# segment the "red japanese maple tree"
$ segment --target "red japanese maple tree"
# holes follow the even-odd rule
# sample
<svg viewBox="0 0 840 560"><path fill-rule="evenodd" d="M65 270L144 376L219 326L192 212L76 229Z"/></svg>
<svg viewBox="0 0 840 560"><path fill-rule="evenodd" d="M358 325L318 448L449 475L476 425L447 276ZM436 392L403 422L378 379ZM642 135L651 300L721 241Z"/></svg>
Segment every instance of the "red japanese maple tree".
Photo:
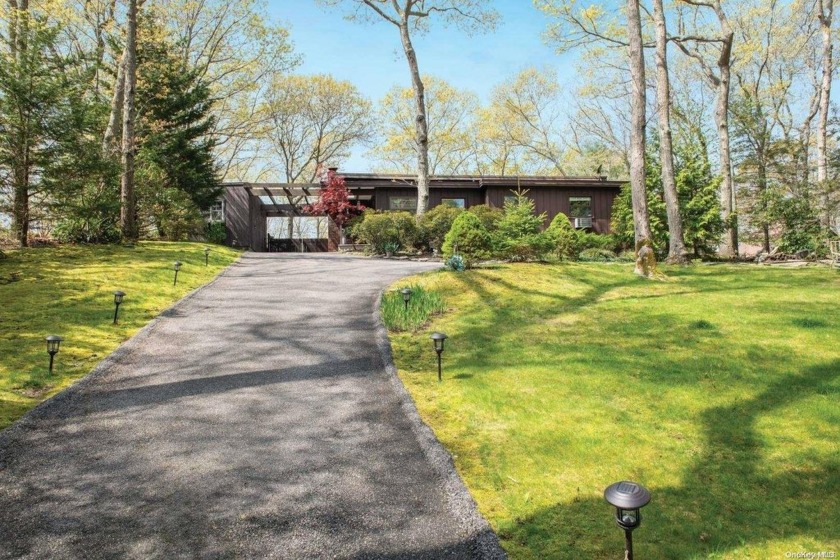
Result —
<svg viewBox="0 0 840 560"><path fill-rule="evenodd" d="M329 216L339 227L343 227L349 220L358 215L366 208L362 205L353 204L350 200L350 194L343 177L339 175L333 170L329 170L326 174L321 177L321 188L318 201L313 204L306 205L303 210L308 214Z"/></svg>

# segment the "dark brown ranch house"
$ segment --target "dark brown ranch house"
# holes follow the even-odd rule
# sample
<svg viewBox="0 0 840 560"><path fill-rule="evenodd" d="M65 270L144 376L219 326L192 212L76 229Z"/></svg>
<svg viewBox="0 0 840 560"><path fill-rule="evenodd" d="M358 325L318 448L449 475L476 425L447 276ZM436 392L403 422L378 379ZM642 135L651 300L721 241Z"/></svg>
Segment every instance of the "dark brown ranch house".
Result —
<svg viewBox="0 0 840 560"><path fill-rule="evenodd" d="M340 242L337 228L326 218L305 215L301 210L304 205L317 200L320 184L242 183L225 184L222 214L225 220L228 244L258 251L320 251L337 250ZM547 223L560 212L566 213L576 228L608 234L613 202L623 183L602 177L488 176L435 176L430 179L430 208L442 204L464 208L484 204L501 208L511 193L520 187L535 203L537 213L547 213ZM353 201L373 209L415 211L417 200L415 177L403 175L360 173L342 173Z"/></svg>

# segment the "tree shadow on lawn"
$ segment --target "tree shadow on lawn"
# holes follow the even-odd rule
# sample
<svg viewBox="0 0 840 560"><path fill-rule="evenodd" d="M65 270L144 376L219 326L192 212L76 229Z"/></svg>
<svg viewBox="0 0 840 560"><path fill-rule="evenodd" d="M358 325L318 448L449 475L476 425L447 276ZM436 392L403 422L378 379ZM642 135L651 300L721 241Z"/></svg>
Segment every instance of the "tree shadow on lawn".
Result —
<svg viewBox="0 0 840 560"><path fill-rule="evenodd" d="M821 543L837 542L840 537L840 519L834 499L840 490L840 461L814 458L797 465L788 465L782 473L766 474L762 455L766 450L755 424L761 416L777 413L780 408L816 394L837 393L836 381L840 375L840 360L834 360L779 379L754 398L707 410L701 416L706 443L702 455L682 477L682 484L675 487L651 487L652 501L643 512L644 522L637 534L636 547L639 558L684 559L700 558L713 553L723 553L744 545L759 544L778 539L813 539ZM623 547L623 536L612 520L613 509L600 498L587 498L546 508L527 518L516 520L512 526L499 528L500 537L514 549L526 549L537 558L615 558ZM808 448L802 448L803 458L807 458ZM613 481L604 480L605 487Z"/></svg>
<svg viewBox="0 0 840 560"><path fill-rule="evenodd" d="M703 445L698 459L685 471L678 486L651 486L654 497L638 535L638 557L687 560L783 538L833 543L840 537L840 517L831 499L840 491L840 460L829 459L803 444L796 459L763 458L776 450L766 447L756 422L781 418L782 408L818 394L837 394L840 360L826 361L797 373L796 358L786 344L769 345L759 338L728 340L716 327L699 329L682 314L667 314L664 309L608 339L591 341L584 357L595 364L594 370L617 368L625 374L638 369L645 381L666 387L696 383L705 375L714 378L705 390L736 392L741 385L751 397L711 407L694 417L703 428ZM571 315L594 305L609 291L648 282L623 274L597 278L572 268L563 274L585 284L583 292L567 296L525 289L498 278L486 285L455 274L464 292L475 292L483 309L480 323L462 324L450 333L453 371L498 367L511 350L511 336L540 337L544 321L559 315ZM615 526L610 507L599 498L582 498L543 509L510 525L504 523L496 528L510 550L533 558L615 558L623 547L621 531ZM739 271L715 270L715 277L681 278L677 290L692 289L692 293L725 292L772 287L789 290L805 284L813 287L813 275L800 275L778 280L772 277L742 278ZM537 306L542 298L543 307L524 314L521 308L497 304L492 285L500 285L524 296L524 304ZM775 323L789 329L791 319L808 311L798 303L787 310L772 303ZM526 354L514 366L543 365L552 358ZM622 461L622 457L596 457L593 449L592 465ZM622 327L623 318L613 317L603 330ZM796 450L797 441L783 440L783 451ZM740 359L739 367L728 367L725 360ZM711 310L700 306L696 314L701 318ZM830 439L825 433L813 435L823 441ZM624 338L622 346L613 347L616 338ZM714 352L715 345L726 345L725 351ZM675 290L660 295L679 295ZM765 329L773 333L772 321ZM487 325L498 326L488 333ZM615 481L603 480L604 487Z"/></svg>
<svg viewBox="0 0 840 560"><path fill-rule="evenodd" d="M602 276L593 278L591 272L570 265L558 274L558 278L571 279L584 289L581 293L561 294L531 289L498 277L480 277L487 285L468 275L458 274L452 275L463 287L463 292L474 292L487 315L480 323L464 325L459 331L450 332L450 347L454 348L460 340L469 341L475 350L461 355L458 365L492 365L498 356L510 352L510 343L503 335L522 335L530 329L538 330L548 322L583 313L583 321L599 322L604 329L614 326L617 330L607 338L591 341L595 345L603 345L606 351L616 351L615 340L624 337L628 341L638 341L632 348L642 351L681 350L712 336L720 337L715 322L705 320L710 313L721 313L721 309L702 307L697 309L697 315L688 319L667 313L667 309L651 307L641 321L631 321L608 316L589 309L603 302L603 298L613 290L657 285L631 274L628 269L610 269ZM774 287L791 293L798 286L813 288L813 275L785 275L784 282L758 274L746 277L740 270L715 270L715 275L689 276L688 271L678 270L679 282L672 289L656 293L641 293L623 294L610 301L636 301L692 295L701 297ZM756 313L773 313L767 328L788 326L807 312L798 301L796 308L770 301L765 309L757 304ZM519 306L501 300L488 286L498 286L522 297ZM759 340L750 340L753 345L764 343ZM757 354L759 350L751 347L750 354ZM572 325L570 334L579 334ZM487 330L488 323L495 326L493 330Z"/></svg>

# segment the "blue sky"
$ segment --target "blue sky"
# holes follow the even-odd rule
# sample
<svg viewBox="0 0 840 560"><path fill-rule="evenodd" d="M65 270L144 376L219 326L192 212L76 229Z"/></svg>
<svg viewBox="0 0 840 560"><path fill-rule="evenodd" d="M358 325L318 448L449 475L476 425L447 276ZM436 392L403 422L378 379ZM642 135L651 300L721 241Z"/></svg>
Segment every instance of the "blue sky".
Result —
<svg viewBox="0 0 840 560"><path fill-rule="evenodd" d="M547 25L546 17L528 0L497 0L493 3L502 16L497 31L468 37L455 29L433 24L429 33L414 40L421 72L437 76L462 89L469 89L485 101L494 85L530 66L555 68L561 81L574 77L574 58L570 55L560 56L542 42L541 34ZM326 73L354 83L365 96L376 102L395 84L409 87L410 79L396 27L384 22L371 24L347 21L341 8L324 8L312 0L269 0L270 15L290 28L296 51L304 57L298 73ZM370 167L361 148L345 165L348 170L367 171Z"/></svg>

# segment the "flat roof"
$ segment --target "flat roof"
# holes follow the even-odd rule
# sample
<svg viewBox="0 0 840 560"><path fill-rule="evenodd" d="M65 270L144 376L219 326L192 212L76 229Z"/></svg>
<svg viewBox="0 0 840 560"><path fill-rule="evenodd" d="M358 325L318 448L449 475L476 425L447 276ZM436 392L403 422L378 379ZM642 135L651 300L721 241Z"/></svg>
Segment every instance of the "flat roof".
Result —
<svg viewBox="0 0 840 560"><path fill-rule="evenodd" d="M485 187L529 188L574 187L595 188L619 188L627 182L611 180L604 176L537 176L493 175L481 176L459 175L439 175L429 177L429 187L433 189L451 188L470 189L479 189ZM416 187L416 175L369 173L339 173L345 180L349 189L356 190L362 189ZM304 196L320 189L320 183L258 183L238 182L223 184L227 187L246 187L257 195L260 190L278 196Z"/></svg>

